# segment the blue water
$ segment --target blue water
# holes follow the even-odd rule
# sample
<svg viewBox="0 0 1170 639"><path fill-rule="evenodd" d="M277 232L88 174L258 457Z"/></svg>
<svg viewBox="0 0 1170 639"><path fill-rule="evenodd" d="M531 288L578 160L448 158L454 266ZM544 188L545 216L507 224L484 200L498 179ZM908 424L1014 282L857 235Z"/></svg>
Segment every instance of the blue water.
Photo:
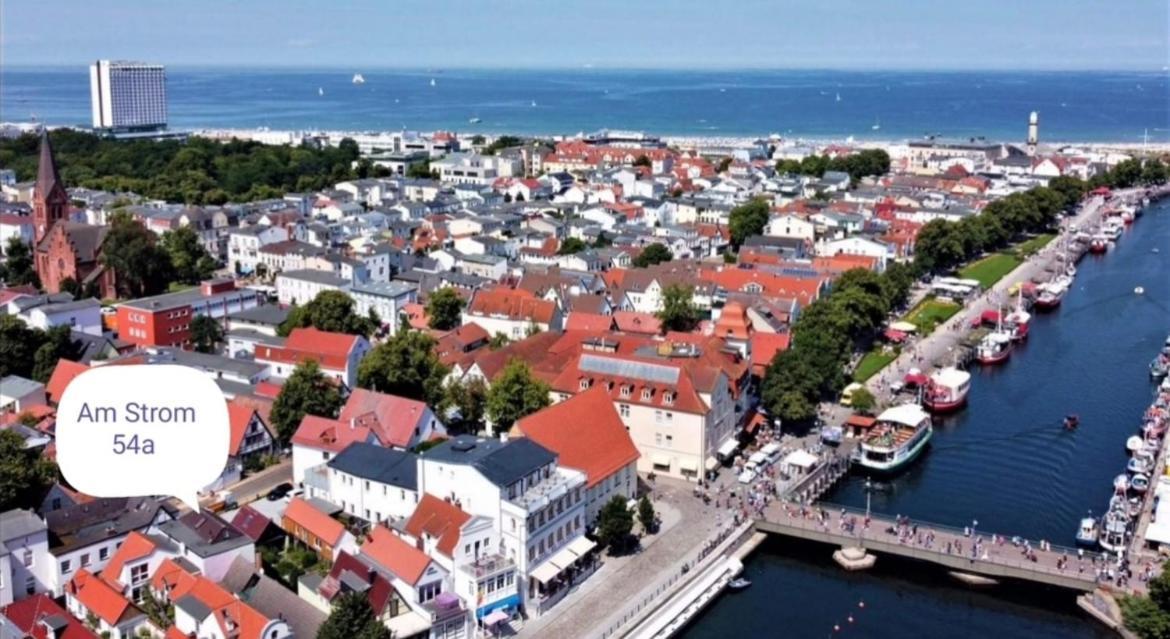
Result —
<svg viewBox="0 0 1170 639"><path fill-rule="evenodd" d="M979 522L979 529L1072 545L1079 519L1090 510L1101 514L1111 494L1111 480L1126 467L1125 439L1137 432L1141 416L1154 394L1147 367L1170 330L1170 199L1147 210L1108 255L1083 259L1074 286L1056 312L1035 316L1026 344L1002 367L975 371L968 409L937 425L931 447L906 473L882 483L872 497L873 511L957 526ZM876 572L849 575L830 562L830 547L775 541L748 562L747 575L756 585L742 593L723 597L683 635L688 639L715 637L733 627L744 636L764 636L779 628L792 629L791 637L858 636L870 638L931 637L1052 637L1084 639L1111 636L1072 605L1073 595L1031 586L1007 586L979 592L960 586L936 570L882 556ZM826 497L830 502L865 507L864 476L852 476ZM836 636L830 630L854 610L858 599L870 604L854 625ZM1081 425L1074 433L1063 430L1061 419L1069 412L1081 415ZM1140 284L1146 291L1141 297L1132 291Z"/></svg>
<svg viewBox="0 0 1170 639"><path fill-rule="evenodd" d="M168 85L171 124L176 128L266 126L274 129L421 130L445 129L532 134L572 134L604 127L641 130L661 134L719 136L753 136L773 133L813 138L906 139L931 134L962 138L978 136L1007 141L1023 140L1029 111L1040 111L1043 140L1140 142L1146 129L1152 141L1170 141L1170 84L1166 73L1140 72L896 72L757 70L746 71L496 70L405 71L360 69L296 70L169 68ZM0 121L26 121L33 115L50 124L86 124L90 120L87 68L0 68ZM353 72L362 72L367 82L359 86L350 83Z"/></svg>

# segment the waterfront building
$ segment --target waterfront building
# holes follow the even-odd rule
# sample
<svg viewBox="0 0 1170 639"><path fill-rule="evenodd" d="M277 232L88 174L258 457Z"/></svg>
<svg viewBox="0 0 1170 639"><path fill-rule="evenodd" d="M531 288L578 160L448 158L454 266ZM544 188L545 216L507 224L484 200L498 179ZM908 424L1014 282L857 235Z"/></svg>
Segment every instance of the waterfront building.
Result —
<svg viewBox="0 0 1170 639"><path fill-rule="evenodd" d="M167 127L166 71L163 65L138 62L99 60L90 66L90 85L93 128L114 133L157 132Z"/></svg>

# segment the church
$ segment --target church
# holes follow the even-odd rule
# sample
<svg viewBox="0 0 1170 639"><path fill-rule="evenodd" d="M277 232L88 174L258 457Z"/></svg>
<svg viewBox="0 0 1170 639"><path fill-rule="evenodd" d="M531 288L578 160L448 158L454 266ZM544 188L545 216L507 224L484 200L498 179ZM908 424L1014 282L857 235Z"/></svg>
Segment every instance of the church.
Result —
<svg viewBox="0 0 1170 639"><path fill-rule="evenodd" d="M33 196L35 267L45 291L52 293L60 292L62 282L70 278L81 285L82 290L94 285L101 299L116 297L114 272L103 265L101 259L102 246L109 232L109 227L76 222L69 219L70 201L59 174L47 131L42 130L39 164Z"/></svg>

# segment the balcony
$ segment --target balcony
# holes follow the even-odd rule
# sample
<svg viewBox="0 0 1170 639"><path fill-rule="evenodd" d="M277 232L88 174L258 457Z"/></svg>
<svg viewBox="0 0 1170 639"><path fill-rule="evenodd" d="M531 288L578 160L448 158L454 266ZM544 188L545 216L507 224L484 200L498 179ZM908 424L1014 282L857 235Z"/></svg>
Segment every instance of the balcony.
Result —
<svg viewBox="0 0 1170 639"><path fill-rule="evenodd" d="M509 558L496 554L483 556L472 562L460 564L458 568L462 571L478 580L497 574L515 570L515 562Z"/></svg>

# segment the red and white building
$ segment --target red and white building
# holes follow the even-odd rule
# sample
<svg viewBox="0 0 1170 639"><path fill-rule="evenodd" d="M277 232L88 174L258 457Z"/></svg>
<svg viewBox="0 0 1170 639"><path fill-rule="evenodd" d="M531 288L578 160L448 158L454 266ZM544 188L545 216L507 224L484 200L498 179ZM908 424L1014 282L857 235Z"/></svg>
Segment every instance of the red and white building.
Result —
<svg viewBox="0 0 1170 639"><path fill-rule="evenodd" d="M339 382L349 389L356 386L358 364L372 346L363 336L323 331L311 327L294 329L282 346L256 344L254 358L257 363L269 365L271 377L282 380L291 376L297 365L308 360L316 361L325 375Z"/></svg>

